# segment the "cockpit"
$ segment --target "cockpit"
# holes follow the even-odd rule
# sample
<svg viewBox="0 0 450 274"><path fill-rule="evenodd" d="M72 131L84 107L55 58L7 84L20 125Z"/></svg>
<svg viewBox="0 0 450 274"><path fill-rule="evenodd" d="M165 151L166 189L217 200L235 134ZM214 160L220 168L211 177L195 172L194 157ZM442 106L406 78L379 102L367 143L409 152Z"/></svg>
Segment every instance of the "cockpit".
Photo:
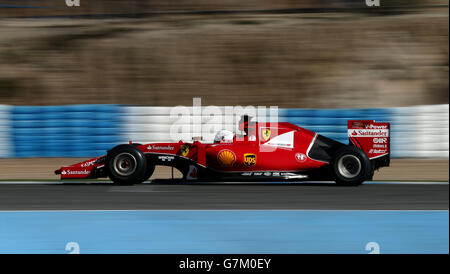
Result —
<svg viewBox="0 0 450 274"><path fill-rule="evenodd" d="M233 142L234 136L235 134L232 132L228 130L221 130L215 135L214 142L215 143L220 143Z"/></svg>
<svg viewBox="0 0 450 274"><path fill-rule="evenodd" d="M226 143L236 141L256 141L257 139L256 135L257 133L255 126L256 122L250 122L250 117L248 116L243 116L241 120L239 122L239 130L244 134L236 134L231 131L227 130L221 130L216 134L214 139L214 143Z"/></svg>

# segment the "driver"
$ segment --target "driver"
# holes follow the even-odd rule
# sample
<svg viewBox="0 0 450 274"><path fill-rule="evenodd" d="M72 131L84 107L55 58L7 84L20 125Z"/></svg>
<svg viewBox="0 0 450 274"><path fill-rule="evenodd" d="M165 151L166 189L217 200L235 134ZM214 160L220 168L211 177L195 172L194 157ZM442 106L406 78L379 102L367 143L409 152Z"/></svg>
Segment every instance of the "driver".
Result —
<svg viewBox="0 0 450 274"><path fill-rule="evenodd" d="M256 133L254 128L251 128L251 126L255 125L255 122L251 122L252 117L251 117L248 115L243 115L240 120L239 122L239 126L241 131L244 131L246 138L248 138L248 141L256 141Z"/></svg>
<svg viewBox="0 0 450 274"><path fill-rule="evenodd" d="M214 139L214 143L225 142L232 142L234 137L234 133L228 130L220 130L216 135Z"/></svg>

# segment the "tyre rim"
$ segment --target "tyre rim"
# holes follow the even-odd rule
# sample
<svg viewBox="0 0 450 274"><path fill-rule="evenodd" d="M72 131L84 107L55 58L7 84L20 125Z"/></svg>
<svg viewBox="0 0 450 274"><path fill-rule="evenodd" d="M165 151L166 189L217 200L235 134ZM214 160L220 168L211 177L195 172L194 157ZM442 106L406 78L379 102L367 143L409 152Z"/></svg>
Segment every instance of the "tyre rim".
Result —
<svg viewBox="0 0 450 274"><path fill-rule="evenodd" d="M358 157L357 157L353 155L346 155L342 157L341 157L338 162L338 169L340 174L344 177L350 179L356 177L360 173L361 169L361 163Z"/></svg>
<svg viewBox="0 0 450 274"><path fill-rule="evenodd" d="M137 162L135 157L129 153L121 153L114 158L113 165L115 172L122 176L128 176L132 174L136 169L136 164Z"/></svg>

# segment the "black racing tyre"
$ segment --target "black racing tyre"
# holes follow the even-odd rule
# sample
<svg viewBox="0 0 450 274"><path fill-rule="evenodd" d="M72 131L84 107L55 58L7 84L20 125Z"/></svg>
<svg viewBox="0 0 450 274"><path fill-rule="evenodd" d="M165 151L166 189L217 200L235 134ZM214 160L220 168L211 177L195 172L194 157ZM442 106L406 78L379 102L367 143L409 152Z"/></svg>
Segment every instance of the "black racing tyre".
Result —
<svg viewBox="0 0 450 274"><path fill-rule="evenodd" d="M142 182L144 182L148 180L152 175L153 174L155 169L155 165L152 165L149 161L148 163L148 158L147 161L147 169L145 174L142 180ZM136 147L141 145L143 144L137 143L133 143L132 145Z"/></svg>
<svg viewBox="0 0 450 274"><path fill-rule="evenodd" d="M335 182L339 185L350 186L354 186L362 184L365 181L370 178L372 169L371 163L368 157L365 152L358 148L353 146L346 146L337 150L332 159L331 163L331 167L333 175Z"/></svg>
<svg viewBox="0 0 450 274"><path fill-rule="evenodd" d="M117 146L108 152L106 160L106 169L109 177L115 184L124 185L130 185L139 183L143 182L146 175L147 169L147 161L145 155L139 149L132 145L125 144Z"/></svg>
<svg viewBox="0 0 450 274"><path fill-rule="evenodd" d="M152 175L153 174L155 169L155 165L153 165L149 163L147 165L146 173L145 173L142 181L144 182L148 180Z"/></svg>
<svg viewBox="0 0 450 274"><path fill-rule="evenodd" d="M368 178L367 177L367 181L372 181L373 179L373 178L375 171L374 165L371 161L371 167Z"/></svg>

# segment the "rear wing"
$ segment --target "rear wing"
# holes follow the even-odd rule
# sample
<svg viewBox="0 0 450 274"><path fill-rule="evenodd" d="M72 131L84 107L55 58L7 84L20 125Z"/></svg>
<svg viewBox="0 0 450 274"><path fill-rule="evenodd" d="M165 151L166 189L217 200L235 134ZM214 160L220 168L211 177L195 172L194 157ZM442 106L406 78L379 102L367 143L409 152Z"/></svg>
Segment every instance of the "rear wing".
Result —
<svg viewBox="0 0 450 274"><path fill-rule="evenodd" d="M387 160L387 165L389 164L390 144L390 123L377 123L373 120L348 120L348 134L350 143L359 148L363 150L371 160L373 159L380 158L386 156Z"/></svg>

